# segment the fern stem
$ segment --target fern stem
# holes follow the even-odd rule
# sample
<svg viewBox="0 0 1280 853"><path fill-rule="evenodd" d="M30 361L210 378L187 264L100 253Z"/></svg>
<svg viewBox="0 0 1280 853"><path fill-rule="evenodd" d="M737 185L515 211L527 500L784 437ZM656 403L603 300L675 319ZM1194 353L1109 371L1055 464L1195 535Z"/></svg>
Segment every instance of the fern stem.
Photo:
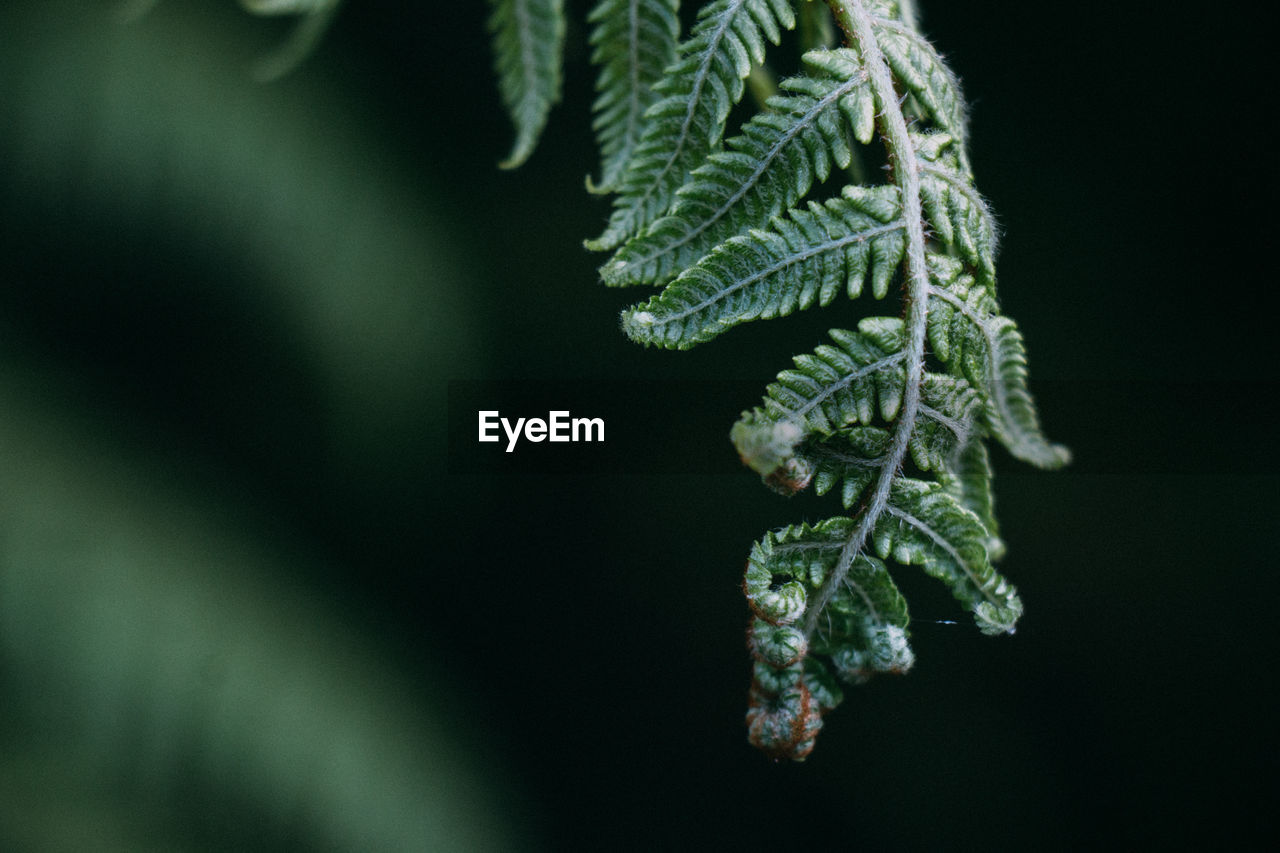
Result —
<svg viewBox="0 0 1280 853"><path fill-rule="evenodd" d="M903 399L886 457L871 494L830 575L826 578L805 618L805 635L812 638L819 617L844 582L856 558L861 554L874 527L888 505L891 487L905 458L920 402L928 312L928 271L925 258L925 242L919 166L889 66L876 41L871 17L860 0L827 0L836 21L845 34L850 47L856 45L862 57L879 110L878 123L892 163L894 183L900 188L902 216L906 234L904 297L905 366L906 376Z"/></svg>

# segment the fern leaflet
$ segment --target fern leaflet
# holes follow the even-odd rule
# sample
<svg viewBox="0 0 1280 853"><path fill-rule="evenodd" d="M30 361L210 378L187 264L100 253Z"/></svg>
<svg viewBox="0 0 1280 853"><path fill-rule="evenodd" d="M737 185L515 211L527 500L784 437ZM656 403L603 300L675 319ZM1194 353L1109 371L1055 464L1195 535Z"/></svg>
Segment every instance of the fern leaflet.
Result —
<svg viewBox="0 0 1280 853"><path fill-rule="evenodd" d="M658 220L635 239L628 242L600 272L606 284L652 283L669 279L673 272L688 267L725 239L795 203L815 181L827 180L833 164L847 169L851 158L849 131L863 144L871 141L874 130L874 106L865 75L854 52L846 50L808 52L804 60L815 75L790 79L781 85L786 94L770 98L767 111L761 112L744 127L742 135L727 142L728 151L712 153L680 189L671 214Z"/></svg>
<svg viewBox="0 0 1280 853"><path fill-rule="evenodd" d="M673 201L676 190L702 159L719 145L730 108L742 98L745 79L753 63L759 63L764 59L765 39L777 45L781 29L794 27L794 14L787 0L718 0L703 9L690 38L679 46L678 58L655 88L661 97L648 111L648 124L623 177L608 226L600 237L586 243L590 249L612 249L663 214Z"/></svg>
<svg viewBox="0 0 1280 853"><path fill-rule="evenodd" d="M999 536L998 522L994 514L994 496L992 488L993 473L988 452L985 443L980 440L971 440L943 468L938 470L938 479L960 504L977 516L987 532L986 544L990 559L997 562L1005 554L1005 547Z"/></svg>
<svg viewBox="0 0 1280 853"><path fill-rule="evenodd" d="M891 557L902 565L920 565L930 574L947 582L955 597L971 609L981 630L988 634L1012 633L1023 608L1015 590L992 568L985 542L988 533L975 515L962 507L940 484L900 477L895 479L889 503L878 521L873 538L875 550L884 558Z"/></svg>
<svg viewBox="0 0 1280 853"><path fill-rule="evenodd" d="M891 278L900 263L905 245L905 227L894 187L849 187L845 187L841 198L795 210L773 220L768 229L754 230L726 241L683 273L649 302L623 312L623 328L634 341L682 350L709 340L743 322L787 315L798 309L828 304L843 290L856 299L869 279L873 294L880 298L888 293Z"/></svg>
<svg viewBox="0 0 1280 853"><path fill-rule="evenodd" d="M989 286L978 284L951 258L930 255L931 267L929 334L933 349L940 359L954 362L960 372L984 390L988 428L1013 456L1043 468L1058 468L1070 460L1069 450L1048 441L1041 430L1033 401L1028 389L1025 346L1013 320L1000 315Z"/></svg>
<svg viewBox="0 0 1280 853"><path fill-rule="evenodd" d="M592 10L588 18L595 26L590 37L593 47L592 60L599 68L594 126L601 155L601 177L598 183L588 183L589 189L598 193L611 192L616 188L623 170L638 144L645 125L645 112L657 98L653 87L674 58L679 26L677 12L678 0L605 0Z"/></svg>
<svg viewBox="0 0 1280 853"><path fill-rule="evenodd" d="M935 127L950 134L960 142L959 154L965 173L969 170L964 146L967 142L967 119L965 105L958 81L929 42L904 23L887 17L869 16L877 45L896 78L914 98L923 117L931 120Z"/></svg>
<svg viewBox="0 0 1280 853"><path fill-rule="evenodd" d="M562 0L489 0L493 9L488 23L493 36L495 70L503 102L517 130L511 153L499 164L503 168L517 168L531 155L546 123L551 106L559 101L561 90L561 59L565 29Z"/></svg>
<svg viewBox="0 0 1280 853"><path fill-rule="evenodd" d="M979 270L986 281L994 281L997 231L993 218L986 204L973 186L972 180L959 161L959 149L951 136L944 133L912 136L919 160L923 208L930 225L944 244L953 248L969 264Z"/></svg>

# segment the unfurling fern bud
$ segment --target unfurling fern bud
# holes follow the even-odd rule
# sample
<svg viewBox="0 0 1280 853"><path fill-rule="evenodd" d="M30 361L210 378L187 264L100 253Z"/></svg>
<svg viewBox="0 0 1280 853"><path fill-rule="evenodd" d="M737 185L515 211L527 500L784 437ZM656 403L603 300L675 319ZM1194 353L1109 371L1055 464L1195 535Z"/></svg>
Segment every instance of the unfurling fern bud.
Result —
<svg viewBox="0 0 1280 853"><path fill-rule="evenodd" d="M813 751L822 722L820 709L802 674L798 674L795 680L776 693L765 692L757 682L751 690L746 720L750 743L775 759L785 758L801 761Z"/></svg>
<svg viewBox="0 0 1280 853"><path fill-rule="evenodd" d="M761 474L765 482L781 494L790 495L807 487L814 474L813 464L796 455L797 446L805 436L803 426L790 420L774 421L756 418L752 413L744 413L743 418L735 424L731 432L731 438L744 464Z"/></svg>
<svg viewBox="0 0 1280 853"><path fill-rule="evenodd" d="M752 653L758 660L774 668L783 668L802 660L808 652L808 640L803 631L792 625L772 625L763 620L756 619L749 630L749 646Z"/></svg>
<svg viewBox="0 0 1280 853"><path fill-rule="evenodd" d="M872 629L868 635L868 647L861 649L850 646L842 647L831 656L832 667L840 679L851 684L861 684L877 673L903 674L914 665L914 654L910 647L905 630L895 625L885 625Z"/></svg>
<svg viewBox="0 0 1280 853"><path fill-rule="evenodd" d="M801 759L811 748L819 726L819 716L839 704L843 696L831 673L848 684L860 683L875 672L905 672L914 661L906 636L907 607L880 560L862 554L846 572L837 594L826 604L822 618L816 625L808 618L811 596L818 596L839 565L844 543L855 523L849 518L835 518L814 526L801 525L768 534L752 548L743 586L756 617L748 630L748 645L755 660L750 714L752 742L774 755Z"/></svg>

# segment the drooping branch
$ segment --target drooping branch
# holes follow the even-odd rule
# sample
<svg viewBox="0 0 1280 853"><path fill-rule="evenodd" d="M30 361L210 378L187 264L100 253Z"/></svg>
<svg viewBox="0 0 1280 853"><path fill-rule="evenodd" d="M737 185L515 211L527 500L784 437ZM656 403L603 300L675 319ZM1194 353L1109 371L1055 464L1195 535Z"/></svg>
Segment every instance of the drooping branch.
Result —
<svg viewBox="0 0 1280 853"><path fill-rule="evenodd" d="M904 287L905 381L903 402L885 460L855 527L844 546L836 566L823 585L806 616L805 634L812 637L821 614L839 588L857 556L864 551L868 536L888 504L891 487L905 458L919 405L924 368L924 348L928 322L928 295L929 289L919 167L889 67L877 43L870 16L860 0L828 0L836 21L851 43L861 53L878 109L877 122L891 158L894 183L898 186L906 239Z"/></svg>

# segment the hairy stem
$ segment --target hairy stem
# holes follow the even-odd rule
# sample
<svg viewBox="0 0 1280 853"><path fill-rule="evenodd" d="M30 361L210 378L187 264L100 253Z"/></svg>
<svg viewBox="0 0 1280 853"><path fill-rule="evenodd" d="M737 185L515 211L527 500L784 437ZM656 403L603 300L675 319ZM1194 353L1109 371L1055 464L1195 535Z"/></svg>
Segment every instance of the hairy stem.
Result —
<svg viewBox="0 0 1280 853"><path fill-rule="evenodd" d="M825 580L805 618L805 635L812 638L820 615L843 584L854 561L864 550L868 538L888 504L891 486L906 455L920 401L928 310L928 273L926 264L919 166L910 139L907 125L889 67L876 41L871 19L861 0L827 0L836 21L845 34L850 47L856 45L866 67L879 112L877 121L893 166L893 182L899 187L906 233L904 297L905 364L906 376L903 400L886 457L869 498L830 575Z"/></svg>

